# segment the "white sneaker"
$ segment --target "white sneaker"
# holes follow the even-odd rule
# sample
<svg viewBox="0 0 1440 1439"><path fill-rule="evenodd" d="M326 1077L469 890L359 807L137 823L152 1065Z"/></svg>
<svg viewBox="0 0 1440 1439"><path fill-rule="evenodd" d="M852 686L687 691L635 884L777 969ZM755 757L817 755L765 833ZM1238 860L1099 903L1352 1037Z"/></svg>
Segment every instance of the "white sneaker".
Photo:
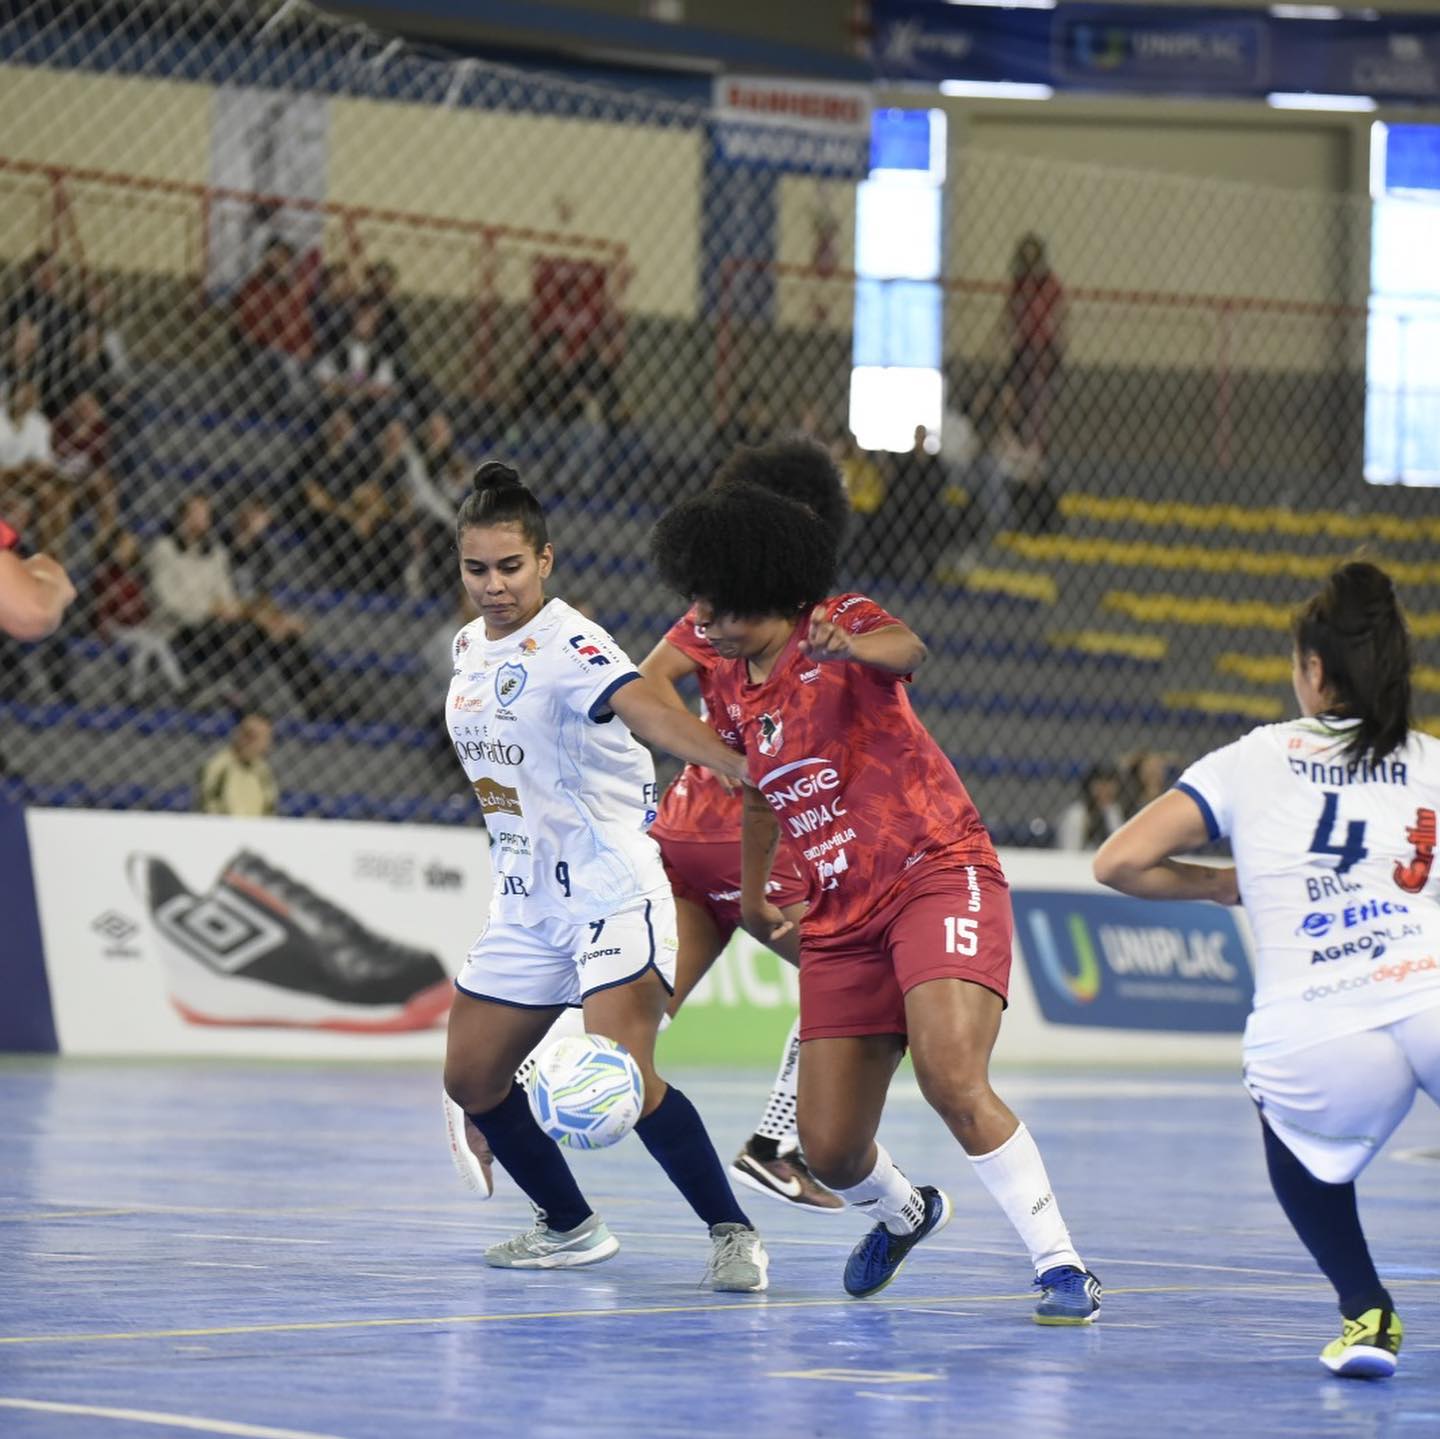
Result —
<svg viewBox="0 0 1440 1439"><path fill-rule="evenodd" d="M727 1222L711 1226L713 1250L707 1274L712 1289L717 1292L760 1292L767 1289L769 1260L756 1229L734 1222Z"/></svg>
<svg viewBox="0 0 1440 1439"><path fill-rule="evenodd" d="M484 1256L486 1263L492 1267L533 1269L579 1267L601 1262L617 1253L621 1245L595 1213L569 1232L550 1230L544 1212L536 1209L536 1220L532 1229L487 1249Z"/></svg>

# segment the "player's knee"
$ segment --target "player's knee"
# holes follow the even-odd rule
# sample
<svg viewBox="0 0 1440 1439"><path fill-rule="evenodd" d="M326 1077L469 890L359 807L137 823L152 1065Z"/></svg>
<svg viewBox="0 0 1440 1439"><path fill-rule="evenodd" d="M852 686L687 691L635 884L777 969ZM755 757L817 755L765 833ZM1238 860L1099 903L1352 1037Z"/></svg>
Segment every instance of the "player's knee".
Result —
<svg viewBox="0 0 1440 1439"><path fill-rule="evenodd" d="M444 1075L444 1085L447 1095L468 1115L484 1114L497 1107L507 1098L514 1080L512 1074L497 1078L473 1069L447 1070Z"/></svg>
<svg viewBox="0 0 1440 1439"><path fill-rule="evenodd" d="M986 1075L968 1073L963 1070L938 1070L916 1064L917 1082L926 1101L944 1120L953 1133L960 1135L974 1127L992 1094Z"/></svg>

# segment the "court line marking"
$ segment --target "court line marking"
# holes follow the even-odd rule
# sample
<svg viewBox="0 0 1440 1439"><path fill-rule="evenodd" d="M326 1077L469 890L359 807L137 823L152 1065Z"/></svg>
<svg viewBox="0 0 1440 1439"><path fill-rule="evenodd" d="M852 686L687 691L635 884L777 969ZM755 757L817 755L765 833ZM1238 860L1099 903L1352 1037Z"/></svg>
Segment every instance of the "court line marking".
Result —
<svg viewBox="0 0 1440 1439"><path fill-rule="evenodd" d="M727 1302L497 1313L279 1322L264 1324L149 1330L30 1335L0 1335L0 1346L96 1343L204 1337L227 1337L267 1333L294 1333L391 1328L414 1328L562 1319L626 1318L673 1314L753 1313L781 1309L850 1308L858 1302L844 1295L834 1297L787 1300L762 1299L752 1302ZM1324 1282L1317 1276L1316 1281L1301 1284L1256 1286L1226 1285L1181 1285L1133 1286L1107 1289L1107 1296L1203 1293L1271 1296L1285 1292L1311 1293ZM922 1296L907 1299L869 1299L863 1307L903 1310L910 1307L1002 1303L1033 1300L1032 1291L991 1294Z"/></svg>
<svg viewBox="0 0 1440 1439"><path fill-rule="evenodd" d="M335 1240L221 1233L191 1232L177 1232L171 1237L212 1240L230 1240L254 1243L263 1243L324 1246L334 1245Z"/></svg>
<svg viewBox="0 0 1440 1439"><path fill-rule="evenodd" d="M221 1435L236 1436L240 1439L341 1439L341 1436L256 1425L171 1413L14 1398L0 1398L0 1407L37 1412L92 1417Z"/></svg>

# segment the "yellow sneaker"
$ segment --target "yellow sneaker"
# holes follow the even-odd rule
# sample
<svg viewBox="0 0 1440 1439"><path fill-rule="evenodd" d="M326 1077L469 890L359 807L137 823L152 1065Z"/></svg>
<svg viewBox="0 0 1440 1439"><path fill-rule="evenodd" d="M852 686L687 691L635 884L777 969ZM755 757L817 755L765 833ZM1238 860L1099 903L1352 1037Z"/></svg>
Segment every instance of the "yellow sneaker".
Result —
<svg viewBox="0 0 1440 1439"><path fill-rule="evenodd" d="M1320 1353L1320 1362L1333 1373L1342 1377L1369 1378L1389 1377L1395 1373L1403 1335L1403 1327L1399 1316L1386 1309L1372 1308L1357 1319L1345 1319L1341 1336L1326 1346Z"/></svg>

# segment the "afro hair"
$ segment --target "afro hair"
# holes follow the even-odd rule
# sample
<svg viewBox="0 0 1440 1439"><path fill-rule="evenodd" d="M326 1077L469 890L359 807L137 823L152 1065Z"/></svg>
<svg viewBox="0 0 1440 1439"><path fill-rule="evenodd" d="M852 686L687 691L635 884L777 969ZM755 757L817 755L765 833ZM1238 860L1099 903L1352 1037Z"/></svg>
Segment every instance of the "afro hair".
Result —
<svg viewBox="0 0 1440 1439"><path fill-rule="evenodd" d="M843 544L850 513L842 475L828 451L821 445L806 438L777 440L758 447L741 447L723 464L713 479L713 485L752 484L799 502L814 512L832 535L837 553Z"/></svg>
<svg viewBox="0 0 1440 1439"><path fill-rule="evenodd" d="M802 612L826 597L832 591L837 563L834 535L809 507L754 484L730 483L710 488L676 505L659 520L650 539L650 555L663 581L687 600L703 600L722 616L789 616Z"/></svg>

